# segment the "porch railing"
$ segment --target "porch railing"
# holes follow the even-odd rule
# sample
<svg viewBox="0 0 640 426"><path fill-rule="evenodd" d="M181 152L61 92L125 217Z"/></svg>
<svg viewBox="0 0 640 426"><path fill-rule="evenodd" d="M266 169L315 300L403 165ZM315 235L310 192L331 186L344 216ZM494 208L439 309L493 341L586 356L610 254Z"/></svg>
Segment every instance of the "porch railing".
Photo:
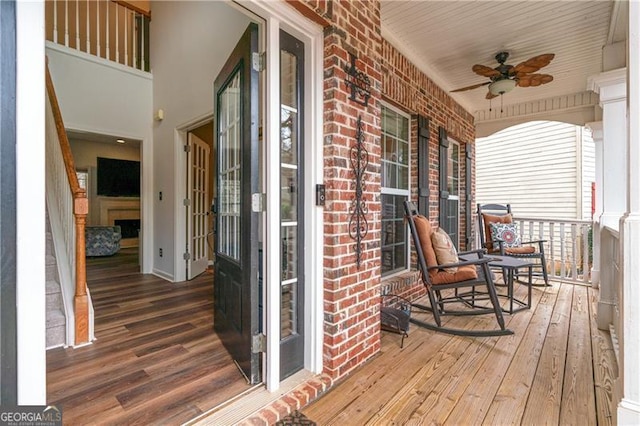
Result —
<svg viewBox="0 0 640 426"><path fill-rule="evenodd" d="M123 1L99 0L51 0L45 2L46 39L52 42L111 61L143 71L149 71L150 67L149 59L149 31L150 13Z"/></svg>
<svg viewBox="0 0 640 426"><path fill-rule="evenodd" d="M46 106L47 112L46 152L47 204L50 208L50 219L56 221L56 226L52 226L52 233L55 229L60 229L61 238L54 237L59 242L64 242L63 248L56 244L56 253L60 247L64 252L61 257L65 258L71 282L74 287L73 303L74 341L76 346L89 342L90 314L89 298L87 292L85 250L85 228L88 209L88 202L86 190L80 187L76 173L72 154L50 74L47 66L46 75L46 84L48 101ZM67 283L61 282L62 287Z"/></svg>
<svg viewBox="0 0 640 426"><path fill-rule="evenodd" d="M523 241L546 240L545 247L545 253L548 274L550 279L586 284L591 284L592 246L592 221L539 218L515 217L513 221L517 223Z"/></svg>

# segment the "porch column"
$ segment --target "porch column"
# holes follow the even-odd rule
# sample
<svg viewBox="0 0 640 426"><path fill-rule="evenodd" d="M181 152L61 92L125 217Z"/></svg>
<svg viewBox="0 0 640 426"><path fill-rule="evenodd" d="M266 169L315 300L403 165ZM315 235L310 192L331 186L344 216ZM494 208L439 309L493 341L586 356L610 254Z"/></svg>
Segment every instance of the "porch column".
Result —
<svg viewBox="0 0 640 426"><path fill-rule="evenodd" d="M601 238L600 263L600 299L598 303L597 323L600 329L608 330L614 322L614 312L616 308L616 290L619 286L614 261L616 241L611 231L618 232L620 219L626 210L625 197L620 194L627 194L626 155L627 126L626 119L626 69L608 71L589 78L588 88L600 94L600 105L602 109L602 162L602 181L599 189L602 196L602 212L597 220Z"/></svg>
<svg viewBox="0 0 640 426"><path fill-rule="evenodd" d="M592 238L592 253L593 257L591 275L592 286L597 289L600 284L600 256L601 236L600 217L603 212L602 208L603 202L602 192L603 184L603 133L602 131L603 125L601 120L596 122L586 123L586 125L591 131L595 149L595 190L593 203L595 208L593 213Z"/></svg>
<svg viewBox="0 0 640 426"><path fill-rule="evenodd" d="M614 402L618 402L616 424L640 424L640 365L637 358L640 350L640 312L638 308L640 301L640 135L640 124L638 118L640 114L640 4L632 0L629 4L629 27L627 76L628 86L627 90L628 136L626 150L627 160L625 169L629 180L626 202L626 212L620 221L622 287L619 292L621 335L620 343L619 374L614 390L622 390L621 398L617 398L614 391Z"/></svg>

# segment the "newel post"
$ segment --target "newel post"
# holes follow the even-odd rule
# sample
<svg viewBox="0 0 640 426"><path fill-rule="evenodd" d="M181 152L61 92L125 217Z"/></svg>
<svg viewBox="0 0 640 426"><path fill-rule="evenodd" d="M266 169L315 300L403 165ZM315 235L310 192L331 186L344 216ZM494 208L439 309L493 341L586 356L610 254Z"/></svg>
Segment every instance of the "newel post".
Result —
<svg viewBox="0 0 640 426"><path fill-rule="evenodd" d="M86 251L85 233L86 219L88 212L88 200L85 193L81 194L75 194L74 201L75 230L76 234L76 274L74 303L75 317L75 345L78 345L89 342L89 328L88 330L89 315L88 298L86 288L86 259L85 255Z"/></svg>

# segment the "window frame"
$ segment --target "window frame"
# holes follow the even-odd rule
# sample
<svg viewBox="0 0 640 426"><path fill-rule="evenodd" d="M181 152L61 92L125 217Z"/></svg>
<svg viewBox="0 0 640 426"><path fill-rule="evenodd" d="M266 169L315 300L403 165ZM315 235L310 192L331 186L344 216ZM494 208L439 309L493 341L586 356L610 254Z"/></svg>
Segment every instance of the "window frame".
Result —
<svg viewBox="0 0 640 426"><path fill-rule="evenodd" d="M412 137L411 130L412 128L411 115L402 110L387 103L381 101L381 120L380 124L381 132L381 157L380 161L381 169L380 189L381 211L381 233L380 238L381 258L381 277L385 279L408 271L410 267L410 244L408 226L404 226L405 263L403 267L399 267L383 273L383 248L386 247L383 242L384 234L382 229L383 223L382 218L384 206L383 199L384 195L391 196L400 196L409 201L411 196L412 156ZM383 185L382 173L385 167L389 162L384 159L384 137L388 134L385 130L382 109L386 109L405 119L407 126L406 131L407 139L403 141L407 143L407 157L406 161L407 171L407 176L406 189L394 187L388 187ZM398 140L402 140L399 136L399 131L397 135L388 135ZM404 220L403 214L400 219ZM398 244L395 242L392 246ZM399 219L399 216L394 219Z"/></svg>

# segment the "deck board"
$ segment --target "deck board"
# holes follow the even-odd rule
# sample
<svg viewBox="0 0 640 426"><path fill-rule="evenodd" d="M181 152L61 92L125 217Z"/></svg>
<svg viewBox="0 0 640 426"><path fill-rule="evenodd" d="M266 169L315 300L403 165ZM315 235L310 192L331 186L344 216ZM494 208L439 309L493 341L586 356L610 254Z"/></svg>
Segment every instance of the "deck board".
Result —
<svg viewBox="0 0 640 426"><path fill-rule="evenodd" d="M574 290L568 341L560 417L560 424L569 424L592 425L597 424L596 417L596 410L592 360L590 330L588 291L586 287L575 286Z"/></svg>
<svg viewBox="0 0 640 426"><path fill-rule="evenodd" d="M590 305L597 296L597 290L568 283L555 283L551 287L537 286L533 288L532 309L505 315L507 326L516 332L514 336L475 338L445 335L412 325L404 349L400 349L398 335L383 331L380 354L344 379L330 391L301 411L318 425L412 425L443 424L447 425L496 424L609 424L611 409L611 377L615 376L615 363L606 331L596 330ZM491 326L490 316L454 317L449 324L472 327ZM605 366L577 369L578 365L601 363ZM584 396L589 409L577 413ZM517 288L518 296L523 296L523 288ZM590 347L594 345L592 358Z"/></svg>

